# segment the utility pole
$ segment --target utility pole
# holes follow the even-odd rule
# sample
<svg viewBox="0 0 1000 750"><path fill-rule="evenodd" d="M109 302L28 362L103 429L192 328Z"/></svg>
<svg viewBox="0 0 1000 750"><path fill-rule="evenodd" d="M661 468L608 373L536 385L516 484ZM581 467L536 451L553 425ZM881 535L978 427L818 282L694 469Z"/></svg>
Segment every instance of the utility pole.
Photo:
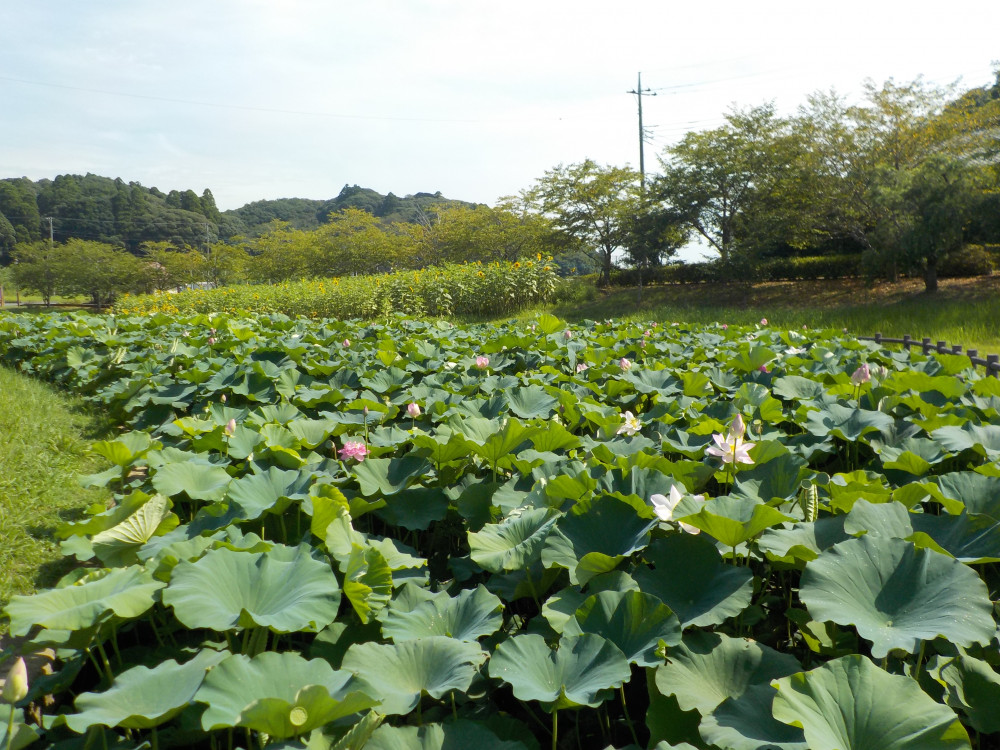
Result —
<svg viewBox="0 0 1000 750"><path fill-rule="evenodd" d="M643 125L642 104L642 97L644 93L655 97L656 93L649 88L643 89L641 83L641 71L638 75L637 89L626 92L637 96L638 100L639 141L639 160L641 185L644 191L645 185L644 154L644 147L645 133Z"/></svg>
<svg viewBox="0 0 1000 750"><path fill-rule="evenodd" d="M48 221L50 233L50 250L53 248L54 240L53 221L52 217L46 217L47 222Z"/></svg>

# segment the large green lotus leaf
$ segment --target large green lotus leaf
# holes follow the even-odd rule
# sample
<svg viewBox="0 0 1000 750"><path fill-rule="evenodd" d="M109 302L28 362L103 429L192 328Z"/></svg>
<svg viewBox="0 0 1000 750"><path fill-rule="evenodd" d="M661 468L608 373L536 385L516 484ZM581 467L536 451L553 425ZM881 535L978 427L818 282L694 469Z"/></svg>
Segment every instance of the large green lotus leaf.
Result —
<svg viewBox="0 0 1000 750"><path fill-rule="evenodd" d="M965 393L968 386L956 377L942 376L933 376L925 372L910 370L903 372L894 372L888 377L882 381L881 386L896 392L911 391L920 394L935 392L949 399L957 399Z"/></svg>
<svg viewBox="0 0 1000 750"><path fill-rule="evenodd" d="M208 628L219 631L256 626L268 627L278 632L317 631L335 620L340 602L340 589L335 575L329 565L313 558L307 544L294 548L277 545L269 551L258 553L241 552L223 548L211 550L195 562L180 561L173 571L169 587L163 594L164 604L173 607L177 619L189 628Z"/></svg>
<svg viewBox="0 0 1000 750"><path fill-rule="evenodd" d="M960 502L968 513L987 515L996 521L1000 521L1000 477L988 476L975 472L962 471L945 474L933 478L944 497Z"/></svg>
<svg viewBox="0 0 1000 750"><path fill-rule="evenodd" d="M926 547L951 556L966 564L979 564L1000 561L1000 522L988 516L980 515L969 515L963 511L960 515L911 514L910 518L914 533L907 538L919 547Z"/></svg>
<svg viewBox="0 0 1000 750"><path fill-rule="evenodd" d="M968 735L953 710L936 702L921 690L917 682L907 677L885 673L864 656L855 654L831 661L815 669L776 680L772 684L779 690L772 706L773 717L784 723L803 728L809 750L843 750L866 748L888 750L972 750Z"/></svg>
<svg viewBox="0 0 1000 750"><path fill-rule="evenodd" d="M684 534L675 534L654 540L645 551L644 558L648 564L638 567L632 575L642 591L654 595L662 601L677 615L683 628L694 626L703 627L718 624L742 612L751 602L753 591L753 576L749 569L725 564L715 545L703 537Z"/></svg>
<svg viewBox="0 0 1000 750"><path fill-rule="evenodd" d="M392 570L385 558L378 549L372 546L354 545L350 554L341 565L344 576L344 592L359 618L365 624L385 607L391 598L393 585Z"/></svg>
<svg viewBox="0 0 1000 750"><path fill-rule="evenodd" d="M771 708L776 690L768 684L750 685L739 697L726 699L701 721L700 732L705 741L715 747L737 750L809 750L802 729L784 724L773 718Z"/></svg>
<svg viewBox="0 0 1000 750"><path fill-rule="evenodd" d="M220 728L242 726L280 738L296 736L333 721L377 705L378 701L363 691L361 686L349 671L335 671L322 659L307 660L296 653L265 652L252 658L242 655L232 655L210 670L193 700L208 705L201 719L202 728L207 731Z"/></svg>
<svg viewBox="0 0 1000 750"><path fill-rule="evenodd" d="M809 411L804 427L812 434L819 436L832 435L851 442L858 441L863 435L891 428L895 424L892 417L881 412L849 407L834 403L824 405L821 409Z"/></svg>
<svg viewBox="0 0 1000 750"><path fill-rule="evenodd" d="M880 660L894 647L914 654L922 641L941 636L963 646L988 642L996 631L989 594L985 584L974 571L955 560L930 550L916 548L912 543L897 539L865 535L836 545L808 563L802 576L799 595L814 620L855 626L862 637L872 642L872 655Z"/></svg>
<svg viewBox="0 0 1000 750"><path fill-rule="evenodd" d="M887 486L885 477L880 474L858 470L848 473L836 473L825 487L830 496L830 506L836 512L848 513L858 499L864 499L874 503L890 502L893 495L893 490Z"/></svg>
<svg viewBox="0 0 1000 750"><path fill-rule="evenodd" d="M670 647L681 642L681 627L676 615L655 596L634 591L603 591L586 599L576 611L573 620L567 622L563 633L568 636L589 633L600 635L615 644L625 655L629 662L645 667L658 665L663 661L655 652L661 640Z"/></svg>
<svg viewBox="0 0 1000 750"><path fill-rule="evenodd" d="M156 592L167 584L153 579L152 573L134 565L129 567L89 573L76 583L60 588L51 589L31 596L13 595L4 613L10 618L10 633L16 636L25 635L35 625L50 629L75 631L89 628L112 614L125 619L139 616L154 605Z"/></svg>
<svg viewBox="0 0 1000 750"><path fill-rule="evenodd" d="M491 466L495 466L500 459L512 453L523 443L530 440L537 433L543 431L543 427L533 426L527 426L513 418L509 418L503 424L500 430L491 434L483 443L475 445L475 452L487 461Z"/></svg>
<svg viewBox="0 0 1000 750"><path fill-rule="evenodd" d="M396 642L437 635L473 642L482 636L491 635L499 629L503 622L502 613L503 605L500 599L480 585L473 589L463 590L453 597L444 591L429 595L421 601L411 603L412 600L393 600L383 621L382 633ZM417 589L414 585L408 584L406 590Z"/></svg>
<svg viewBox="0 0 1000 750"><path fill-rule="evenodd" d="M433 636L387 645L370 642L351 645L344 656L342 669L351 671L359 677L363 684L370 686L369 692L380 697L382 702L378 709L383 714L407 714L416 707L423 693L439 699L452 690L462 692L467 691L480 666L487 656L476 643L440 636Z"/></svg>
<svg viewBox="0 0 1000 750"><path fill-rule="evenodd" d="M790 675L802 669L796 658L749 639L729 637L723 634L694 631L685 636L682 645L667 650L668 662L657 667L655 674L655 684L660 693L666 696L674 695L682 711L696 710L705 717L728 698L737 698L753 685L768 685L773 679Z"/></svg>
<svg viewBox="0 0 1000 750"><path fill-rule="evenodd" d="M376 730L369 741L364 746L365 750L472 750L528 750L528 746L519 741L499 739L484 723L461 719L455 722L444 724L430 724L419 727L394 727L385 725Z"/></svg>
<svg viewBox="0 0 1000 750"><path fill-rule="evenodd" d="M825 391L823 384L817 380L794 375L776 378L771 386L774 394L784 399L810 402L819 400Z"/></svg>
<svg viewBox="0 0 1000 750"><path fill-rule="evenodd" d="M318 447L334 433L338 424L338 420L328 418L314 419L301 418L289 421L287 428L297 440L300 446L310 449L314 449Z"/></svg>
<svg viewBox="0 0 1000 750"><path fill-rule="evenodd" d="M91 445L91 451L105 458L118 467L126 467L134 463L153 447L153 441L148 433L140 431L132 431L123 434L111 441L98 441Z"/></svg>
<svg viewBox="0 0 1000 750"><path fill-rule="evenodd" d="M756 346L746 343L740 344L740 351L726 362L728 367L745 373L753 372L758 370L769 362L775 359L777 356L771 349L761 346Z"/></svg>
<svg viewBox="0 0 1000 750"><path fill-rule="evenodd" d="M851 537L844 530L845 515L822 517L814 522L798 522L768 529L763 533L758 541L758 548L767 555L769 559L801 567L807 562L814 559L824 550Z"/></svg>
<svg viewBox="0 0 1000 750"><path fill-rule="evenodd" d="M521 419L528 419L539 418L548 419L558 405L559 401L548 393L542 386L534 385L515 388L505 393L511 412Z"/></svg>
<svg viewBox="0 0 1000 750"><path fill-rule="evenodd" d="M500 573L504 571L523 570L539 558L547 537L560 515L557 511L546 508L528 509L519 515L505 519L501 524L487 524L478 532L469 532L468 537L471 559L490 573Z"/></svg>
<svg viewBox="0 0 1000 750"><path fill-rule="evenodd" d="M266 512L271 511L279 513L284 511L288 504L287 500L305 497L313 480L311 475L308 471L285 470L271 466L266 472L244 476L233 480L228 486L226 497L230 503L238 505L237 517L244 520L254 520ZM283 498L287 502L281 504Z"/></svg>
<svg viewBox="0 0 1000 750"><path fill-rule="evenodd" d="M96 556L107 566L114 567L124 566L137 561L137 551L153 537L165 534L179 525L179 518L170 511L170 502L165 496L157 494L144 503L133 513L116 525L97 534L90 540Z"/></svg>
<svg viewBox="0 0 1000 750"><path fill-rule="evenodd" d="M1000 732L1000 678L994 667L986 662L963 653L953 657L936 655L928 662L927 670L945 687L948 705L963 712L968 717L968 721L978 732L987 733Z"/></svg>
<svg viewBox="0 0 1000 750"><path fill-rule="evenodd" d="M445 425L440 427L434 434L418 434L411 437L411 442L417 449L416 453L425 456L438 466L442 464L464 458L472 452L472 446L461 433L453 432Z"/></svg>
<svg viewBox="0 0 1000 750"><path fill-rule="evenodd" d="M750 498L763 503L769 503L775 500L785 501L794 498L798 492L803 478L808 473L806 460L790 453L786 453L764 463L759 463L749 470L742 470L737 474L733 494Z"/></svg>
<svg viewBox="0 0 1000 750"><path fill-rule="evenodd" d="M892 538L905 539L913 533L910 514L905 506L898 502L871 503L863 499L858 499L844 520L843 528L845 533L852 536L859 536L863 534Z"/></svg>
<svg viewBox="0 0 1000 750"><path fill-rule="evenodd" d="M681 391L681 385L672 370L664 369L658 370L645 367L636 371L630 370L624 374L624 379L633 385L638 392L645 394L657 393L664 397L675 395Z"/></svg>
<svg viewBox="0 0 1000 750"><path fill-rule="evenodd" d="M658 523L658 519L641 517L632 503L606 494L592 501L579 501L570 512L560 518L540 554L544 567L563 567L569 569L571 582L582 585L595 575L612 570L620 560L645 547L649 543L650 532ZM649 508L642 504L639 509L646 514Z"/></svg>
<svg viewBox="0 0 1000 750"><path fill-rule="evenodd" d="M942 450L940 444L929 438L907 437L892 443L886 442L874 437L870 440L872 447L879 456L885 469L898 469L917 476L922 476L934 465L941 462L950 455Z"/></svg>
<svg viewBox="0 0 1000 750"><path fill-rule="evenodd" d="M386 504L375 512L378 517L393 525L409 530L420 531L426 530L433 522L443 520L447 514L449 506L449 497L438 487L414 487L395 494L383 502Z"/></svg>
<svg viewBox="0 0 1000 750"><path fill-rule="evenodd" d="M561 638L557 649L551 649L540 635L531 634L515 636L504 641L493 654L489 666L489 676L503 680L512 686L515 697L523 701L536 700L548 711L581 706L598 707L613 688L617 688L630 678L630 667L623 653L611 642L595 634L586 633L579 636Z"/></svg>
<svg viewBox="0 0 1000 750"><path fill-rule="evenodd" d="M416 479L431 471L431 464L425 459L416 455L410 454L403 457L366 459L352 469L360 485L362 494L368 497L378 494L389 496L408 488Z"/></svg>
<svg viewBox="0 0 1000 750"><path fill-rule="evenodd" d="M936 429L931 432L931 438L941 445L945 450L957 453L966 450L973 450L984 456L992 462L1000 458L1000 425L977 425L967 421L963 426L947 426Z"/></svg>
<svg viewBox="0 0 1000 750"><path fill-rule="evenodd" d="M202 683L207 671L229 656L228 652L203 650L182 665L172 659L162 662L152 669L144 666L134 667L117 676L109 689L102 693L83 693L76 698L75 705L79 713L66 715L66 723L74 732L83 733L94 724L135 729L144 729L160 725L174 717L191 702Z"/></svg>
<svg viewBox="0 0 1000 750"><path fill-rule="evenodd" d="M581 443L581 438L559 423L550 422L544 431L533 434L530 440L535 449L540 452L555 452L564 453L569 450L579 447Z"/></svg>
<svg viewBox="0 0 1000 750"><path fill-rule="evenodd" d="M710 499L702 505L700 512L674 519L698 528L709 534L728 547L735 547L755 537L768 528L794 519L769 506L748 497L723 496Z"/></svg>
<svg viewBox="0 0 1000 750"><path fill-rule="evenodd" d="M153 473L151 481L157 492L172 497L184 492L192 499L213 502L222 498L231 478L224 468L220 466L190 461L181 463L168 463L159 468Z"/></svg>

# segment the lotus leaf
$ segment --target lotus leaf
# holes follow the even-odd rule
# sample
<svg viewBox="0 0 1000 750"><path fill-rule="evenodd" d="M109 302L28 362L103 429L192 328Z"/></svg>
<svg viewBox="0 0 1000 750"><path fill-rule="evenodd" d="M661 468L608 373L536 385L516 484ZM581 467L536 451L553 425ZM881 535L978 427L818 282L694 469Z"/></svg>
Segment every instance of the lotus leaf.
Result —
<svg viewBox="0 0 1000 750"><path fill-rule="evenodd" d="M344 656L342 669L355 673L370 693L378 695L382 702L378 709L383 714L406 714L415 708L424 693L439 699L452 690L467 691L486 655L476 643L440 636L432 636L384 646L371 642L351 645Z"/></svg>
<svg viewBox="0 0 1000 750"><path fill-rule="evenodd" d="M630 662L645 667L656 666L662 662L656 651L661 642L669 646L677 645L681 639L681 628L676 615L655 596L632 590L628 591L603 591L588 598L576 610L574 618L568 623L563 631L564 635L577 635L583 633L592 633L602 636L618 647Z"/></svg>
<svg viewBox="0 0 1000 750"><path fill-rule="evenodd" d="M468 750L472 748L479 750L528 750L527 746L517 740L503 740L499 738L483 724L467 720L459 720L448 724L430 724L419 727L399 727L383 726L374 732L370 741L364 746L366 750Z"/></svg>
<svg viewBox="0 0 1000 750"><path fill-rule="evenodd" d="M169 587L163 594L164 604L173 607L177 619L190 628L208 628L218 631L257 626L266 627L278 632L308 631L314 632L326 626L336 617L340 601L340 588L330 566L313 558L309 546L291 547L276 546L268 552L252 553L220 549L211 550L196 562L181 562L174 568Z"/></svg>
<svg viewBox="0 0 1000 750"><path fill-rule="evenodd" d="M898 539L866 536L842 542L823 552L806 566L800 586L800 597L815 620L856 626L859 634L872 642L872 655L880 660L894 647L914 654L922 641L942 636L959 645L988 642L996 630L989 594L984 583L972 570L951 558Z"/></svg>
<svg viewBox="0 0 1000 750"><path fill-rule="evenodd" d="M547 537L560 515L557 511L545 508L528 510L506 519L501 524L486 524L480 532L469 532L468 537L472 560L486 570L494 573L525 569L533 562L539 559Z"/></svg>
<svg viewBox="0 0 1000 750"><path fill-rule="evenodd" d="M466 641L473 641L497 631L501 627L503 605L500 599L481 586L463 591L453 597L446 592L428 593L417 601L399 598L393 600L383 621L382 633L397 643L406 640L438 635ZM410 591L424 591L409 583L404 589Z"/></svg>
<svg viewBox="0 0 1000 750"><path fill-rule="evenodd" d="M923 692L914 680L882 671L863 655L850 655L827 663L815 669L775 680L772 684L779 690L772 707L774 717L784 723L803 728L809 750L838 750L869 747L881 750L921 750L928 748L972 750L968 735L953 711L937 703Z"/></svg>
<svg viewBox="0 0 1000 750"><path fill-rule="evenodd" d="M611 642L597 635L586 633L579 636L562 638L557 649L551 649L541 636L531 634L514 636L504 641L493 654L489 666L490 676L504 680L513 687L514 695L521 700L537 700L548 711L585 706L597 707L609 696L611 688L617 688L630 678L630 670L624 654Z"/></svg>

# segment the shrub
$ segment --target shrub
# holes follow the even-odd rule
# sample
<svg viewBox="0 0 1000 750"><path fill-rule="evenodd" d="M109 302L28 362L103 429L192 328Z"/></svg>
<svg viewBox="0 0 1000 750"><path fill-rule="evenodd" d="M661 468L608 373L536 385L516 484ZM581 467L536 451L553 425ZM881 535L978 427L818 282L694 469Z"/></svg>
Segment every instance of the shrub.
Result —
<svg viewBox="0 0 1000 750"><path fill-rule="evenodd" d="M946 278L982 276L992 274L995 266L993 257L983 245L965 245L961 250L946 257L940 264L938 270L939 277Z"/></svg>

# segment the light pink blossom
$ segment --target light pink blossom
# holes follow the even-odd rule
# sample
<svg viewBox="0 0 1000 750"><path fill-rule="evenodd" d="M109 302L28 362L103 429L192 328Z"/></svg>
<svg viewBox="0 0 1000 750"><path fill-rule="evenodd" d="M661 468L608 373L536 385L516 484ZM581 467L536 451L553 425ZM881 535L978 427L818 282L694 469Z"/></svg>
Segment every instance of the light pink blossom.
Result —
<svg viewBox="0 0 1000 750"><path fill-rule="evenodd" d="M407 405L407 413L411 418L415 418L421 416L421 408L416 402L412 402Z"/></svg>
<svg viewBox="0 0 1000 750"><path fill-rule="evenodd" d="M475 366L480 369L484 369L488 367L490 361L488 357L480 355L476 357L475 362Z"/></svg>
<svg viewBox="0 0 1000 750"><path fill-rule="evenodd" d="M630 370L632 366L632 364L627 358L623 357L619 360L619 366L624 373Z"/></svg>
<svg viewBox="0 0 1000 750"><path fill-rule="evenodd" d="M674 484L671 488L669 496L665 496L661 494L655 494L651 495L650 499L657 517L662 521L673 521L673 511L684 496L684 494ZM682 530L693 535L699 534L701 530L696 527L690 525L682 522L677 522ZM693 495L694 500L703 501L705 499L703 495Z"/></svg>
<svg viewBox="0 0 1000 750"><path fill-rule="evenodd" d="M369 452L367 447L363 441L345 441L339 452L339 459L344 460L353 459L359 462L363 461Z"/></svg>
<svg viewBox="0 0 1000 750"><path fill-rule="evenodd" d="M585 362L581 362L576 365L576 373L578 374L583 372L587 370L589 366Z"/></svg>
<svg viewBox="0 0 1000 750"><path fill-rule="evenodd" d="M229 437L233 437L237 426L234 418L228 421L224 428L224 433Z"/></svg>
<svg viewBox="0 0 1000 750"><path fill-rule="evenodd" d="M768 322L766 318L762 318L760 322L760 324L765 326L768 325Z"/></svg>
<svg viewBox="0 0 1000 750"><path fill-rule="evenodd" d="M342 347L346 348L350 347L351 342L350 341L350 340L345 338L342 343Z"/></svg>
<svg viewBox="0 0 1000 750"><path fill-rule="evenodd" d="M742 439L745 429L745 425L741 414L737 414L725 436L716 432L712 437L715 444L706 448L705 454L721 458L724 464L737 464L735 463L754 464L753 460L747 452L757 444L753 442L746 442Z"/></svg>
<svg viewBox="0 0 1000 750"><path fill-rule="evenodd" d="M207 342L209 345L213 345L216 343L216 339L213 337L209 337L207 341Z"/></svg>
<svg viewBox="0 0 1000 750"><path fill-rule="evenodd" d="M573 335L571 330L567 329L566 331L565 329L563 336L565 340L569 340L572 339Z"/></svg>
<svg viewBox="0 0 1000 750"><path fill-rule="evenodd" d="M721 325L722 330L728 330L728 324L725 324L725 323Z"/></svg>
<svg viewBox="0 0 1000 750"><path fill-rule="evenodd" d="M863 363L851 376L851 381L853 385L858 386L871 380L871 373L867 363Z"/></svg>

